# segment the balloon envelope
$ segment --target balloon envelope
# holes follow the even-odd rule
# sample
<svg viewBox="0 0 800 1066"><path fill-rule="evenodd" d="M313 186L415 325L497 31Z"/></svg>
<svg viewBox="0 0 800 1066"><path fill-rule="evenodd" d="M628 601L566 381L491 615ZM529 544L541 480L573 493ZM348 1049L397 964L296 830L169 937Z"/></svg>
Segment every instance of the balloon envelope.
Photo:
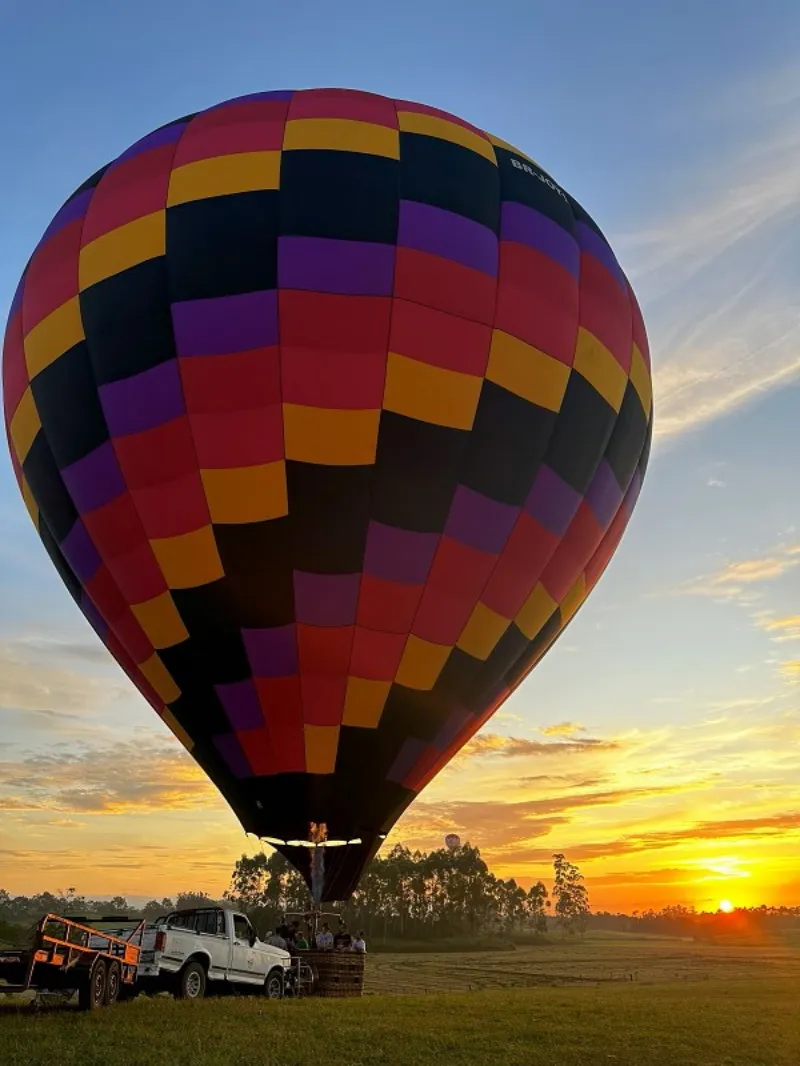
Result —
<svg viewBox="0 0 800 1066"><path fill-rule="evenodd" d="M651 431L651 384L645 328L630 286L597 225L574 199L525 154L452 115L421 105L345 89L257 93L175 121L144 137L78 188L53 219L26 268L9 313L3 360L5 415L16 476L43 543L71 594L120 665L225 796L246 830L273 841L310 878L309 826L314 822L347 847L326 849L324 899L346 898L399 815L520 682L574 615L612 556L632 511L645 472Z"/></svg>
<svg viewBox="0 0 800 1066"><path fill-rule="evenodd" d="M452 851L457 850L461 843L460 837L455 834L448 834L445 838L445 844L448 849Z"/></svg>

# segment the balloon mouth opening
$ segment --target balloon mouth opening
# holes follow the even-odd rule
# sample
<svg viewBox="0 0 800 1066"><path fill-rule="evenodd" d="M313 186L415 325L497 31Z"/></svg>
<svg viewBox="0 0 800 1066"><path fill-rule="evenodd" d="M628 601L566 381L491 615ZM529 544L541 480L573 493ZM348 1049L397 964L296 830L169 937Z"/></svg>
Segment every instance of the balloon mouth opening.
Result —
<svg viewBox="0 0 800 1066"><path fill-rule="evenodd" d="M263 842L271 845L278 846L305 847L310 848L343 847L353 845L359 845L364 843L363 839L359 837L346 840L331 840L297 839L285 840L280 838L268 836L260 836L259 839ZM378 839L384 840L387 834L377 834Z"/></svg>

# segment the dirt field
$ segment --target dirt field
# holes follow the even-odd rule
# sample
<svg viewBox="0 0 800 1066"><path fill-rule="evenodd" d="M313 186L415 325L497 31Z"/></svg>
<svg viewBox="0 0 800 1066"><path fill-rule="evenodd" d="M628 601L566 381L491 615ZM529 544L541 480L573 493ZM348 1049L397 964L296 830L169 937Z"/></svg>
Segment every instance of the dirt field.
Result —
<svg viewBox="0 0 800 1066"><path fill-rule="evenodd" d="M369 954L366 991L377 994L427 993L450 990L468 990L590 983L624 982L644 984L690 981L767 980L778 978L795 978L800 989L800 947L783 940L742 941L712 944L668 938L648 938L610 934L596 934L583 939L555 941L512 951L407 955L399 954Z"/></svg>

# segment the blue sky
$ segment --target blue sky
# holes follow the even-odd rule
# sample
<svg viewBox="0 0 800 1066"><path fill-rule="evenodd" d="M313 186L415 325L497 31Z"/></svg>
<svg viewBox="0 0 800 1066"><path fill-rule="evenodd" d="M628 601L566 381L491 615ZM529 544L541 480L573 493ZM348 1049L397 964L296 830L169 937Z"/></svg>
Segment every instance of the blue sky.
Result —
<svg viewBox="0 0 800 1066"><path fill-rule="evenodd" d="M85 177L150 129L219 100L262 89L342 84L447 108L521 147L584 204L607 234L642 303L654 359L657 433L651 467L631 527L602 583L558 645L454 769L440 776L395 835L428 847L449 824L479 843L502 873L539 878L551 850L566 849L582 862L598 902L705 901L719 892L751 902L781 891L800 903L800 885L791 869L800 822L800 706L797 696L800 512L794 465L800 434L800 45L800 7L791 1L575 2L569 7L526 0L485 4L411 0L399 5L358 3L140 2L127 6L84 0L78 5L8 3L0 13L0 92L4 149L0 157L0 317L3 322L24 262L59 204ZM9 462L0 465L0 885L19 892L77 882L85 891L160 893L194 885L220 891L245 840L231 816L98 646L56 578L19 501ZM144 753L121 785L114 760ZM164 867L180 831L183 858ZM93 860L102 845L111 857L104 865Z"/></svg>

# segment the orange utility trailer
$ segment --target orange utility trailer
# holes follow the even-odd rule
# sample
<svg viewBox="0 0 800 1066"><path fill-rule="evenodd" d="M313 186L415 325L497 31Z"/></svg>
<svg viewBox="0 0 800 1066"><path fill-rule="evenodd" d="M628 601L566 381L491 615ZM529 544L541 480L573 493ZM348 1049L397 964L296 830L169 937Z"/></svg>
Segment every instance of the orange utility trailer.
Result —
<svg viewBox="0 0 800 1066"><path fill-rule="evenodd" d="M146 921L138 921L127 934L122 928L129 920L113 917L98 919L97 924L114 923L115 933L105 932L87 923L89 919L64 917L48 913L37 924L33 947L21 949L0 949L0 992L13 993L32 991L39 993L77 991L80 1008L90 1011L111 1004L131 993L136 981Z"/></svg>

